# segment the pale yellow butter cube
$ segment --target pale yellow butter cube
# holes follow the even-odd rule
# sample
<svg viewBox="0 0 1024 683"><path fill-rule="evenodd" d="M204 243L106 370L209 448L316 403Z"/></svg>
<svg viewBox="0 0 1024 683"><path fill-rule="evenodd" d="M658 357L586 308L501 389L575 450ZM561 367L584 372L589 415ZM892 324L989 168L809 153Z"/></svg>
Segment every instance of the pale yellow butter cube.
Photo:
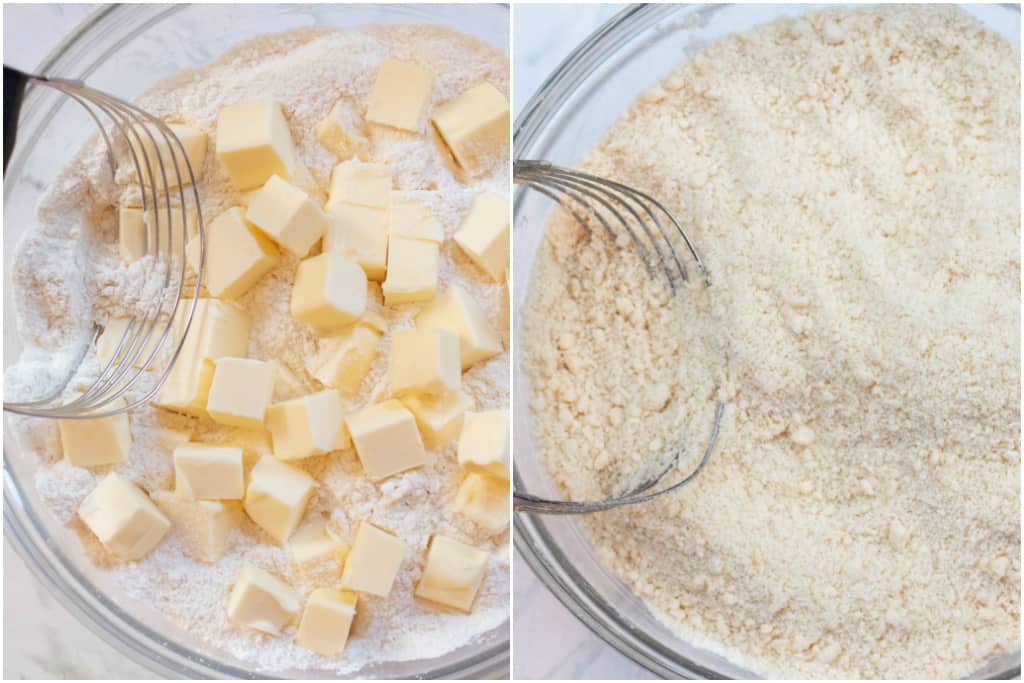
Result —
<svg viewBox="0 0 1024 683"><path fill-rule="evenodd" d="M336 253L328 252L302 261L297 271L291 298L291 312L296 319L321 329L336 329L357 321L365 313L367 301L367 276L360 266Z"/></svg>
<svg viewBox="0 0 1024 683"><path fill-rule="evenodd" d="M209 226L206 233L206 263L204 283L211 296L222 299L234 299L243 294L272 269L280 261L280 253L273 242L246 220L241 208L235 207L219 215ZM194 270L198 268L198 253L190 258ZM190 249L198 249L198 236L189 243Z"/></svg>
<svg viewBox="0 0 1024 683"><path fill-rule="evenodd" d="M320 565L327 563L336 565L340 575L342 562L348 551L347 545L338 540L329 529L325 519L321 518L311 521L296 530L292 535L288 543L293 563L300 570L313 565Z"/></svg>
<svg viewBox="0 0 1024 683"><path fill-rule="evenodd" d="M129 416L126 412L114 416L88 419L62 419L57 421L64 455L70 464L79 467L89 468L120 463L128 459L132 443ZM110 407L123 407L126 403L121 399L117 399Z"/></svg>
<svg viewBox="0 0 1024 683"><path fill-rule="evenodd" d="M509 144L510 117L508 99L490 83L484 82L468 90L456 98L437 108L432 117L432 122L460 167L474 173L488 161L499 157L505 153Z"/></svg>
<svg viewBox="0 0 1024 683"><path fill-rule="evenodd" d="M459 356L459 341L457 336L449 330L430 328L409 329L393 332L391 348L390 381L392 394L396 396L411 394L440 394L459 389L461 385L461 370Z"/></svg>
<svg viewBox="0 0 1024 683"><path fill-rule="evenodd" d="M272 363L253 359L224 357L214 361L215 369L208 396L206 410L211 419L225 425L258 429L263 427L266 412L272 397L275 379L275 368Z"/></svg>
<svg viewBox="0 0 1024 683"><path fill-rule="evenodd" d="M130 481L116 472L110 472L82 502L78 510L79 517L109 551L122 560L138 560L150 553L160 542L170 527L170 522L143 491Z"/></svg>
<svg viewBox="0 0 1024 683"><path fill-rule="evenodd" d="M415 596L464 611L470 612L486 571L489 553L441 535L436 535L432 539L421 579L415 590Z"/></svg>
<svg viewBox="0 0 1024 683"><path fill-rule="evenodd" d="M371 405L347 416L346 422L359 458L368 476L375 481L426 464L426 455L414 416L398 400L389 400L378 404Z"/></svg>
<svg viewBox="0 0 1024 683"><path fill-rule="evenodd" d="M370 95L366 117L367 121L375 124L388 126L412 132L420 132L422 119L430 102L433 85L433 78L430 72L420 66L391 59L386 59L380 65L375 83Z"/></svg>
<svg viewBox="0 0 1024 683"><path fill-rule="evenodd" d="M441 243L444 239L443 228L434 216L430 208L410 196L399 193L393 191L390 212L390 221L387 234L413 239L417 239Z"/></svg>
<svg viewBox="0 0 1024 683"><path fill-rule="evenodd" d="M335 203L327 212L328 224L324 237L323 248L324 252L335 252L360 265L369 280L380 281L384 279L386 272L388 239L387 210L344 203Z"/></svg>
<svg viewBox="0 0 1024 683"><path fill-rule="evenodd" d="M464 412L473 408L473 401L460 390L434 396L419 394L403 396L400 400L414 415L420 431L426 444L433 448L440 448L457 436L461 430Z"/></svg>
<svg viewBox="0 0 1024 683"><path fill-rule="evenodd" d="M364 132L360 118L353 108L343 100L339 100L332 108L326 117L316 125L315 130L318 139L322 145L340 159L350 159L354 157L366 158L368 154L369 142Z"/></svg>
<svg viewBox="0 0 1024 683"><path fill-rule="evenodd" d="M460 485L456 495L454 506L456 510L490 533L495 534L503 532L508 526L510 517L509 492L509 481L478 472L470 472Z"/></svg>
<svg viewBox="0 0 1024 683"><path fill-rule="evenodd" d="M244 560L238 577L229 595L227 613L229 620L236 624L254 629L272 635L280 635L281 631L297 619L301 608L301 599L299 594L288 584L266 571Z"/></svg>
<svg viewBox="0 0 1024 683"><path fill-rule="evenodd" d="M249 517L279 543L285 543L300 523L308 502L316 486L315 480L306 472L280 462L273 457L263 455L251 471L244 501L244 508Z"/></svg>
<svg viewBox="0 0 1024 683"><path fill-rule="evenodd" d="M157 188L174 188L191 185L193 178L197 181L202 178L208 143L208 136L194 127L171 123L166 125L174 137L170 137L154 123L131 126L128 137L131 148L135 151L143 182L147 185ZM133 161L129 161L130 167L135 168ZM180 142L180 146L176 144L174 138ZM191 166L192 175L188 174Z"/></svg>
<svg viewBox="0 0 1024 683"><path fill-rule="evenodd" d="M322 341L321 349L316 359L313 376L326 386L338 389L350 396L356 394L378 354L380 335L374 328L361 324L355 324L346 329L338 335Z"/></svg>
<svg viewBox="0 0 1024 683"><path fill-rule="evenodd" d="M350 440L345 425L342 397L337 390L326 390L302 397L271 405L267 412L267 424L272 436L274 455L281 460L300 459L350 447Z"/></svg>
<svg viewBox="0 0 1024 683"><path fill-rule="evenodd" d="M405 544L400 538L368 522L360 522L354 543L346 559L341 580L341 589L364 592L383 597L387 596L400 568L404 554Z"/></svg>
<svg viewBox="0 0 1024 683"><path fill-rule="evenodd" d="M451 285L449 289L425 306L416 317L416 322L419 327L445 329L457 334L459 338L461 368L465 370L478 363L501 353L502 349L501 341L490 325L482 308L465 289L457 285Z"/></svg>
<svg viewBox="0 0 1024 683"><path fill-rule="evenodd" d="M151 498L172 523L172 533L180 538L187 554L197 561L209 563L215 562L222 557L231 530L237 527L240 513L237 502L214 500L186 500L169 491L155 491Z"/></svg>
<svg viewBox="0 0 1024 683"><path fill-rule="evenodd" d="M190 500L241 500L245 490L242 448L189 443L173 449L176 493L181 497Z"/></svg>
<svg viewBox="0 0 1024 683"><path fill-rule="evenodd" d="M392 170L389 164L381 163L372 163L350 160L336 165L332 172L327 209L331 209L335 204L342 203L364 206L385 210L389 209L392 186Z"/></svg>
<svg viewBox="0 0 1024 683"><path fill-rule="evenodd" d="M509 423L507 410L493 410L481 412L466 412L458 445L458 460L459 464L470 469L480 470L503 479L509 480L508 454L509 444Z"/></svg>
<svg viewBox="0 0 1024 683"><path fill-rule="evenodd" d="M222 107L218 114L216 140L216 153L237 189L244 191L261 186L274 174L291 179L294 169L296 156L289 128L281 106L276 102L264 100L238 103Z"/></svg>
<svg viewBox="0 0 1024 683"><path fill-rule="evenodd" d="M381 334L386 334L388 330L388 324L384 315L378 310L371 309L369 300L368 306L366 311L358 324L362 325Z"/></svg>
<svg viewBox="0 0 1024 683"><path fill-rule="evenodd" d="M295 640L298 645L326 657L337 657L345 646L356 611L358 597L356 593L328 588L321 588L314 591L310 596L305 607Z"/></svg>
<svg viewBox="0 0 1024 683"><path fill-rule="evenodd" d="M191 437L191 431L175 429L164 427L159 427L154 430L156 443L163 447L171 450L190 441Z"/></svg>
<svg viewBox="0 0 1024 683"><path fill-rule="evenodd" d="M316 242L321 239L327 228L327 219L320 206L303 191L274 174L262 187L250 197L246 215L246 219L265 233L282 247L300 258L305 256Z"/></svg>
<svg viewBox="0 0 1024 683"><path fill-rule="evenodd" d="M428 300L432 299L437 288L439 269L439 249L436 243L394 236L390 236L387 263L387 275L382 287L386 305L391 305Z"/></svg>
<svg viewBox="0 0 1024 683"><path fill-rule="evenodd" d="M119 363L132 357L132 366L139 369L149 362L150 356L158 346L164 328L159 322L151 326L145 325L138 322L133 323L127 318L109 320L96 341L96 354L100 363L105 365L117 355ZM160 353L153 356L154 362L160 358ZM129 331L129 325L131 325L130 334L126 339L124 334Z"/></svg>
<svg viewBox="0 0 1024 683"><path fill-rule="evenodd" d="M148 249L148 245L144 212L142 208L121 206L118 212L118 248L121 259L127 261L134 261L146 256Z"/></svg>
<svg viewBox="0 0 1024 683"><path fill-rule="evenodd" d="M180 207L172 205L169 214L166 206L152 207L145 211L140 207L122 206L119 210L118 235L118 250L122 259L129 262L137 260L149 254L161 254L180 255L182 246L186 243L189 237L197 232L197 215L193 208L183 211Z"/></svg>
<svg viewBox="0 0 1024 683"><path fill-rule="evenodd" d="M505 197L486 191L476 198L469 213L454 236L454 240L469 258L495 282L505 282L509 261L509 205Z"/></svg>

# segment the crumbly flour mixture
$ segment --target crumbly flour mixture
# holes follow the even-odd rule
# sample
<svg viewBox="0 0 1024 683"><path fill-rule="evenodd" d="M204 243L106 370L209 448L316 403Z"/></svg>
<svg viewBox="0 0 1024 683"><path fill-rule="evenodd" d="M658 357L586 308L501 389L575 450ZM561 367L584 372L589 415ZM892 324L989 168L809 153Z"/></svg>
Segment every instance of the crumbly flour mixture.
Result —
<svg viewBox="0 0 1024 683"><path fill-rule="evenodd" d="M508 619L509 569L507 532L494 536L451 510L459 478L453 444L432 454L429 466L375 484L367 479L352 450L297 461L321 482L307 510L307 519L320 514L350 544L359 520L370 520L394 532L406 541L406 556L389 598L362 595L349 643L340 659L327 660L293 644L290 632L276 639L228 624L224 605L243 558L279 576L305 595L328 580L316 572L296 572L287 553L247 519L232 535L225 556L212 566L189 560L173 529L155 551L138 563L116 565L75 515L79 504L106 472L72 467L63 460L55 423L41 420L10 419L29 457L39 457L38 491L58 520L75 531L108 580L129 609L152 606L199 641L261 670L320 669L349 674L373 663L436 657L502 625ZM340 97L360 118L379 64L387 57L422 63L435 73L433 104L444 102L484 80L508 93L508 61L504 54L472 38L444 28L419 26L373 26L335 31L308 29L258 38L237 47L203 69L178 73L137 100L142 108L171 121L182 121L211 135L200 191L206 222L243 201L213 153L216 113L224 103L268 97L282 103L298 153L323 189L337 159L319 144L313 129ZM20 330L28 349L4 379L9 400L37 394L72 359L69 350L82 330L122 314L139 285L140 267L123 265L116 253L118 200L132 188L111 178L100 142L83 149L56 182L40 206L40 226L23 242L11 280L18 291ZM484 189L507 194L507 161L475 179L455 178L429 135L412 135L373 126L370 133L372 159L392 163L395 187L427 201L450 239L475 196ZM321 388L310 374L319 339L288 311L297 258L283 253L281 264L238 300L252 315L249 358L280 360L302 385L300 393ZM116 469L148 491L173 488L171 448L157 440L157 426L188 430L194 440L245 445L248 457L270 450L266 437L150 408L132 413L133 443L130 460ZM412 599L430 536L440 532L491 552L486 578L471 616ZM495 329L507 331L503 286L484 283L469 261L448 238L442 247L440 288L461 283L483 307ZM480 411L508 406L508 356L502 354L465 372L462 386ZM388 391L385 373L390 344L385 336L375 365L350 411L377 400ZM418 303L383 309L393 330L411 326ZM83 386L99 369L91 354L74 383ZM371 282L371 298L381 301L380 288Z"/></svg>
<svg viewBox="0 0 1024 683"><path fill-rule="evenodd" d="M704 473L683 492L645 505L589 516L582 522L604 560L676 634L763 674L805 677L940 678L963 675L1020 646L1020 52L955 7L905 6L828 12L775 23L710 44L635 102L582 164L587 169L645 189L670 204L703 252L714 282L706 297L670 297L649 281L630 253L588 236L571 219L555 218L538 257L521 330L537 441L552 477L572 499L609 494L638 465L677 444L703 448L710 422L707 407L718 385L728 408L719 445Z"/></svg>

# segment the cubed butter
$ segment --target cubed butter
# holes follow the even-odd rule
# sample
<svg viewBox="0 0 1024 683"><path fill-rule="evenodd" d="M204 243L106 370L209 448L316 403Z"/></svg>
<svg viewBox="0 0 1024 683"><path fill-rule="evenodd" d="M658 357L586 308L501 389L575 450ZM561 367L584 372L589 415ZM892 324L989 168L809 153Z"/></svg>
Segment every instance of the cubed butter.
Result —
<svg viewBox="0 0 1024 683"><path fill-rule="evenodd" d="M174 449L173 454L176 493L183 499L192 500L241 500L245 491L242 449L237 447L208 445L197 443L188 443Z"/></svg>
<svg viewBox="0 0 1024 683"><path fill-rule="evenodd" d="M262 187L250 197L245 218L282 247L300 258L305 256L316 242L321 239L327 228L327 219L321 208L302 190L289 183L277 175L272 175Z"/></svg>
<svg viewBox="0 0 1024 683"><path fill-rule="evenodd" d="M380 65L376 80L370 95L366 118L371 123L388 126L412 132L420 132L422 119L430 102L433 85L433 78L430 72L417 65L386 58Z"/></svg>
<svg viewBox="0 0 1024 683"><path fill-rule="evenodd" d="M350 396L357 393L378 354L380 335L375 329L366 325L356 324L347 328L336 336L322 340L320 351L315 360L314 377L326 386L335 388Z"/></svg>
<svg viewBox="0 0 1024 683"><path fill-rule="evenodd" d="M330 659L339 655L347 642L352 622L355 616L358 597L356 593L328 588L314 590L307 601L295 639L296 644Z"/></svg>
<svg viewBox="0 0 1024 683"><path fill-rule="evenodd" d="M213 420L226 425L258 429L263 427L266 412L272 397L275 379L275 368L272 363L253 359L243 358L223 357L214 361L215 368L208 396L206 409L208 414Z"/></svg>
<svg viewBox="0 0 1024 683"><path fill-rule="evenodd" d="M287 178L292 177L296 156L289 128L281 106L276 102L264 100L238 103L222 107L218 114L216 140L216 152L236 188L244 191L264 185L274 174Z"/></svg>
<svg viewBox="0 0 1024 683"><path fill-rule="evenodd" d="M345 160L356 157L365 159L368 155L369 143L359 116L352 105L343 100L339 100L332 108L326 117L316 125L315 130L318 139L322 145L340 159Z"/></svg>
<svg viewBox="0 0 1024 683"><path fill-rule="evenodd" d="M231 530L237 527L240 510L237 502L214 500L186 500L169 491L156 491L151 498L172 523L172 533L180 539L187 554L198 562L214 563L222 557Z"/></svg>
<svg viewBox="0 0 1024 683"><path fill-rule="evenodd" d="M415 596L464 611L470 612L486 571L489 553L441 535L435 535L431 542L422 576L415 590Z"/></svg>
<svg viewBox="0 0 1024 683"><path fill-rule="evenodd" d="M356 160L350 160L336 165L332 172L327 207L328 211L336 204L341 203L352 204L385 210L389 209L392 186L392 169L387 163L369 163Z"/></svg>
<svg viewBox="0 0 1024 683"><path fill-rule="evenodd" d="M118 248L120 256L123 260L131 262L144 257L148 252L148 242L143 208L120 206L118 213Z"/></svg>
<svg viewBox="0 0 1024 683"><path fill-rule="evenodd" d="M444 239L443 229L428 206L409 196L394 192L391 199L390 218L388 233L392 235L441 243Z"/></svg>
<svg viewBox="0 0 1024 683"><path fill-rule="evenodd" d="M206 233L206 262L204 283L211 296L222 299L235 299L247 291L280 261L280 253L274 243L245 219L242 209L234 207L218 216L208 227ZM189 255L189 261L194 270L198 270L198 251ZM199 236L189 241L189 251L198 250Z"/></svg>
<svg viewBox="0 0 1024 683"><path fill-rule="evenodd" d="M306 523L295 531L289 540L288 545L294 566L301 570L312 565L331 564L336 566L339 573L345 556L348 551L347 545L341 542L329 529L325 519L319 518Z"/></svg>
<svg viewBox="0 0 1024 683"><path fill-rule="evenodd" d="M435 395L457 390L461 387L461 370L459 354L459 339L453 332L444 329L428 328L407 329L393 332L391 343L390 382L393 396L401 396L411 394L428 394Z"/></svg>
<svg viewBox="0 0 1024 683"><path fill-rule="evenodd" d="M460 347L460 361L464 371L477 363L488 359L502 352L501 341L492 328L482 308L465 289L457 285L451 285L449 289L425 306L416 317L416 323L418 327L445 329L458 335Z"/></svg>
<svg viewBox="0 0 1024 683"><path fill-rule="evenodd" d="M138 560L150 553L160 542L170 527L170 522L143 491L130 481L116 472L110 472L82 502L78 511L79 517L109 551L121 560Z"/></svg>
<svg viewBox="0 0 1024 683"><path fill-rule="evenodd" d="M486 191L476 198L469 213L454 236L454 240L468 257L495 282L505 282L509 261L509 203L504 197Z"/></svg>
<svg viewBox="0 0 1024 683"><path fill-rule="evenodd" d="M197 181L202 178L208 143L208 135L188 125L170 123L166 125L175 138L182 143L180 147L155 124L147 123L132 127L129 135L130 145L135 151L143 182L151 187L160 188L173 188L192 185L192 177ZM191 166L192 175L188 174ZM133 168L135 163L129 162Z"/></svg>
<svg viewBox="0 0 1024 683"><path fill-rule="evenodd" d="M346 422L359 458L368 476L375 481L426 464L426 455L414 416L398 400L390 400L369 406L347 416Z"/></svg>
<svg viewBox="0 0 1024 683"><path fill-rule="evenodd" d="M316 482L308 473L280 462L271 456L262 456L251 472L244 502L244 508L249 517L279 543L285 543L301 521L307 504L316 486Z"/></svg>
<svg viewBox="0 0 1024 683"><path fill-rule="evenodd" d="M151 354L158 346L163 330L161 325L157 323L151 327L145 327L137 323L132 324L128 318L110 319L96 341L96 351L97 357L101 364L107 364L117 355L120 363L122 359L132 358L132 366L139 369L148 362ZM125 333L129 331L129 324L131 324L131 332L126 340ZM153 357L154 361L159 358L158 354ZM143 339L148 333L148 338Z"/></svg>
<svg viewBox="0 0 1024 683"><path fill-rule="evenodd" d="M478 472L470 472L460 485L455 498L455 509L491 534L501 533L508 527L510 515L509 510L509 481Z"/></svg>
<svg viewBox="0 0 1024 683"><path fill-rule="evenodd" d="M383 597L388 595L402 563L405 547L402 539L368 522L363 521L359 525L354 543L346 559L341 580L341 589L364 592Z"/></svg>
<svg viewBox="0 0 1024 683"><path fill-rule="evenodd" d="M180 207L172 205L169 215L166 206L156 207L149 207L148 211L135 207L123 206L119 209L118 242L119 253L122 259L129 262L137 260L149 254L180 254L182 246L197 232L197 215L194 209L187 209L183 211Z"/></svg>
<svg viewBox="0 0 1024 683"><path fill-rule="evenodd" d="M126 412L108 417L81 419L59 419L58 426L64 455L70 464L79 467L89 468L120 463L128 459L132 443L129 416ZM123 407L126 403L118 398L112 406Z"/></svg>
<svg viewBox="0 0 1024 683"><path fill-rule="evenodd" d="M464 412L473 408L473 401L460 390L433 396L422 394L414 394L403 396L400 400L414 415L421 434L426 444L433 448L441 448L458 435L461 430Z"/></svg>
<svg viewBox="0 0 1024 683"><path fill-rule="evenodd" d="M387 275L382 287L386 305L390 305L429 300L433 298L437 286L439 269L439 249L437 243L394 236L389 236L389 244L387 262Z"/></svg>
<svg viewBox="0 0 1024 683"><path fill-rule="evenodd" d="M437 108L432 117L432 123L460 167L472 173L492 159L500 156L508 149L510 120L508 99L490 83L484 82L468 90L461 95Z"/></svg>
<svg viewBox="0 0 1024 683"><path fill-rule="evenodd" d="M291 311L295 318L320 329L336 329L355 322L365 313L367 301L367 276L360 266L337 253L329 252L302 261L298 268L292 292Z"/></svg>
<svg viewBox="0 0 1024 683"><path fill-rule="evenodd" d="M508 480L509 476L508 458L509 438L508 410L493 410L481 412L466 412L458 445L458 463L467 468L486 472L494 476Z"/></svg>
<svg viewBox="0 0 1024 683"><path fill-rule="evenodd" d="M271 432L274 455L281 460L296 460L350 447L350 440L345 425L342 397L337 390L326 390L302 397L271 405L267 413L267 426Z"/></svg>
<svg viewBox="0 0 1024 683"><path fill-rule="evenodd" d="M245 560L238 577L230 592L227 610L229 620L236 624L257 630L272 635L280 635L281 631L297 619L301 608L301 599L299 594L289 585L275 576Z"/></svg>
<svg viewBox="0 0 1024 683"><path fill-rule="evenodd" d="M387 210L344 203L335 203L328 211L327 216L328 222L323 244L323 252L335 252L356 263L363 268L368 280L382 281L386 273L388 239Z"/></svg>

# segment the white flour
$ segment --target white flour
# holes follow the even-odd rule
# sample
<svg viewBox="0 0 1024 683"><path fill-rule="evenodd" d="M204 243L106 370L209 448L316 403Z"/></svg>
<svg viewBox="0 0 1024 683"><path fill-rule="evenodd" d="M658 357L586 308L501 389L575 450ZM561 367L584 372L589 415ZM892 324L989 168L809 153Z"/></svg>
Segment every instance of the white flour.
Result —
<svg viewBox="0 0 1024 683"><path fill-rule="evenodd" d="M173 531L150 556L136 564L116 564L74 516L79 503L105 473L75 468L63 461L54 422L11 418L26 456L40 459L36 487L58 521L77 531L88 552L130 600L152 606L201 642L260 670L325 669L337 674L352 673L374 663L436 657L502 625L508 619L509 567L507 533L494 537L451 510L460 477L452 445L435 453L427 467L373 485L365 476L352 450L300 462L321 481L306 516L322 515L350 543L359 520L369 519L396 532L407 544L406 556L389 598L362 596L351 639L340 660L327 660L292 644L290 635L272 639L227 623L225 602L243 557L283 577L304 595L324 583L325 567L308 573L295 572L288 554L247 519L231 538L225 557L211 566L189 560ZM206 221L241 201L214 155L214 126L221 105L245 99L271 98L283 104L299 154L324 188L336 159L317 142L313 129L341 96L355 108L366 101L379 63L387 56L427 64L436 74L432 103L443 102L484 79L508 93L508 62L502 53L468 37L443 28L404 26L371 27L338 31L302 30L259 38L237 47L206 68L179 73L138 100L141 107L170 121L180 120L208 132L210 143L200 191ZM141 286L139 265L125 266L116 259L116 204L133 188L111 181L101 146L85 148L59 178L41 205L39 229L25 237L13 273L26 354L4 377L8 399L31 395L60 375L54 368L70 364L75 339L97 322L121 315ZM479 191L507 192L508 162L467 183L454 178L428 134L416 137L376 128L371 133L373 159L392 162L396 189L414 191L431 205L450 238ZM251 315L250 357L280 360L310 391L319 388L305 365L317 352L318 338L290 316L289 301L297 259L285 255L281 264L239 300ZM472 615L462 615L412 598L430 535L448 534L492 552L487 574ZM157 440L156 426L186 429L196 440L242 444L250 457L269 448L263 436L146 408L132 413L133 445L129 462L115 468L149 491L173 487L173 471L169 448ZM442 248L441 287L461 283L483 307L493 325L507 335L503 287L482 282L479 274L449 240ZM506 353L465 373L464 388L480 409L507 408L509 367ZM384 337L376 363L350 410L385 395L389 337ZM385 309L391 328L410 327L419 304ZM98 372L91 355L76 380L84 381ZM379 305L379 286L370 288Z"/></svg>
<svg viewBox="0 0 1024 683"><path fill-rule="evenodd" d="M538 444L553 477L569 496L580 499L607 495L623 477L673 443L704 443L714 379L707 363L728 355L721 379L728 405L721 441L706 470L689 489L652 503L586 517L582 522L605 560L676 634L761 673L803 677L940 678L965 675L999 654L1020 650L1020 51L953 7L902 6L858 11L843 10L770 25L711 44L635 103L582 164L589 170L634 185L664 199L689 229L714 275L709 308L687 295L672 305L647 281L635 258L598 240L588 240L570 219L553 220L538 258L521 332ZM718 355L696 343L714 332L723 340Z"/></svg>

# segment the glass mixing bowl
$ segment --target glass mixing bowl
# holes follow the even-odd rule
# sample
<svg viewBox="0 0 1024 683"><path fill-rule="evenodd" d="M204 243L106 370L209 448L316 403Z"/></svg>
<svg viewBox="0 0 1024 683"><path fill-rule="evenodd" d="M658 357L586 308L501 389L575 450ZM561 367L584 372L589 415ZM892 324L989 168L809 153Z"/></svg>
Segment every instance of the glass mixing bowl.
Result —
<svg viewBox="0 0 1024 683"><path fill-rule="evenodd" d="M572 167L597 142L639 94L665 77L677 64L700 49L707 42L783 16L799 15L825 6L711 5L649 5L628 7L599 28L564 60L527 103L514 125L514 151L516 159L542 159ZM515 547L550 591L592 631L616 649L654 673L667 678L752 678L755 674L674 636L620 580L604 568L575 518L517 514L514 525ZM514 203L513 309L517 318L526 294L535 257L552 203L538 194L517 187ZM527 384L517 356L514 374L515 487L537 495L559 496L534 451ZM1020 6L970 6L963 8L1019 46ZM1020 651L992 661L971 678L1012 678L1020 675Z"/></svg>
<svg viewBox="0 0 1024 683"><path fill-rule="evenodd" d="M90 17L36 69L41 74L86 80L90 86L132 100L157 81L180 70L203 65L237 43L262 34L310 26L344 27L369 24L424 23L445 25L477 37L508 52L509 7L503 5L289 5L108 6ZM213 650L145 605L118 603L115 587L87 559L76 536L55 522L40 502L34 484L35 457L21 457L9 429L4 432L4 532L31 570L80 621L124 654L162 677L203 678L265 678L267 673L250 670L245 663ZM80 107L50 89L36 88L29 93L21 112L18 143L4 178L4 267L8 273L21 235L34 226L36 206L48 183L96 128ZM390 678L506 678L509 671L509 623L503 625L442 656L426 660L383 663L357 672L360 677ZM4 287L4 368L19 357L22 347L17 332L10 287ZM326 671L279 671L274 676L304 678L337 678Z"/></svg>

